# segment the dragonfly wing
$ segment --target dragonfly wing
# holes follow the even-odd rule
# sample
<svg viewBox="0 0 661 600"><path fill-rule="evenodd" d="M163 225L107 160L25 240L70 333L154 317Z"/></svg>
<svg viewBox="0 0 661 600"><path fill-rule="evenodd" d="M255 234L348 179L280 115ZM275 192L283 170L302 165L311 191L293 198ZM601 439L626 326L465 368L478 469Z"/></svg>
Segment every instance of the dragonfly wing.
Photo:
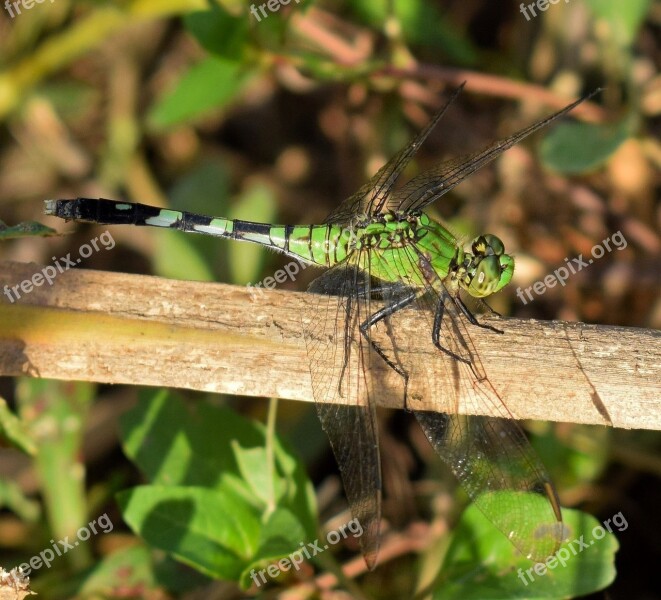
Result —
<svg viewBox="0 0 661 600"><path fill-rule="evenodd" d="M359 324L365 320L370 291L368 278L355 266L343 264L333 267L312 282L304 334L310 365L313 393L321 423L328 436L341 472L345 490L353 517L358 520L363 530L359 542L368 567L374 568L379 546L379 528L381 512L381 479L375 399L371 381L370 360L374 360L369 343L360 335Z"/></svg>
<svg viewBox="0 0 661 600"><path fill-rule="evenodd" d="M484 149L469 155L453 159L443 162L434 168L426 171L415 177L388 199L387 208L397 212L417 212L436 200L460 183L467 177L528 136L566 114L580 104L593 96L601 90L597 89L567 106L559 111L511 135L505 139L496 142Z"/></svg>
<svg viewBox="0 0 661 600"><path fill-rule="evenodd" d="M469 496L488 518L526 557L542 561L558 549L563 537L562 518L558 498L550 478L523 431L489 380L469 335L469 328L473 327L457 309L449 294L442 289L440 294L429 295L427 301L443 302L445 314L439 337L440 344L464 348L470 358L470 364L459 362L445 355L438 357L445 369L453 374L455 385L447 389L432 389L433 398L453 394L454 412L449 415L426 411L415 411L416 416L434 449L454 473ZM469 406L476 414L458 414Z"/></svg>
<svg viewBox="0 0 661 600"><path fill-rule="evenodd" d="M526 556L542 561L557 549L563 537L562 519L558 499L550 478L521 428L489 380L469 333L473 327L457 307L450 293L439 278L428 281L419 266L422 259L414 247L406 247L395 264L403 277L417 271L420 278L426 281L425 288L410 305L393 316L392 328L396 336L395 345L409 347L409 352L403 354L403 368L422 385L424 394L433 399L448 400L441 405L453 407L451 415L433 411L413 410L432 446L440 457L452 470L470 497L492 523ZM406 334L410 326L398 326L397 319L425 319L425 330L432 331L439 306L444 309L439 332L439 344L467 362L460 361L434 347L431 339L411 341ZM431 365L428 359L429 354L437 356ZM445 372L443 378L434 373L437 369ZM440 385L440 381L451 381L452 385ZM426 276L430 277L431 269L424 269ZM409 353L414 345L416 353Z"/></svg>
<svg viewBox="0 0 661 600"><path fill-rule="evenodd" d="M428 124L407 146L403 148L395 155L365 184L354 194L341 203L326 219L325 223L339 224L343 225L352 223L356 217L384 212L392 188L406 166L433 129L462 90L465 84L463 82L452 94L446 103L432 118Z"/></svg>

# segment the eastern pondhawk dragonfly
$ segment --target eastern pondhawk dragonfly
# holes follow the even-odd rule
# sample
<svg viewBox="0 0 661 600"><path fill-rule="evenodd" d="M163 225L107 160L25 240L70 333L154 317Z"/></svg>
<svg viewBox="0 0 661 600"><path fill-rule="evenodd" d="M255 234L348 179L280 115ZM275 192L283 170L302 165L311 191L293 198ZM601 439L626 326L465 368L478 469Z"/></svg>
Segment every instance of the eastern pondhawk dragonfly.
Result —
<svg viewBox="0 0 661 600"><path fill-rule="evenodd" d="M342 475L351 511L362 525L361 548L368 566L373 569L378 554L381 511L381 477L376 412L379 384L371 367L378 360L401 376L405 407L409 406L408 383L414 377L423 387L429 403L455 407L452 414L412 408L430 443L486 517L528 558L542 561L556 550L564 537L559 499L547 472L497 391L491 385L470 338L470 327L482 327L503 333L478 322L461 299L463 293L480 300L502 289L512 278L515 260L504 251L502 240L491 234L477 236L467 249L443 226L421 211L510 147L565 114L600 90L591 93L548 117L470 156L449 160L417 176L398 189L393 188L404 168L462 90L463 83L417 136L319 225L273 225L214 217L120 201L88 198L46 200L45 213L69 220L162 227L261 244L310 264L329 269L310 284L310 308L303 325L314 395L321 423L328 435ZM426 351L419 340L409 340L400 320L409 314L426 319L430 335ZM431 374L430 354L447 373L454 385L441 388ZM460 399L468 399L476 415L460 414ZM377 337L377 329L387 333Z"/></svg>

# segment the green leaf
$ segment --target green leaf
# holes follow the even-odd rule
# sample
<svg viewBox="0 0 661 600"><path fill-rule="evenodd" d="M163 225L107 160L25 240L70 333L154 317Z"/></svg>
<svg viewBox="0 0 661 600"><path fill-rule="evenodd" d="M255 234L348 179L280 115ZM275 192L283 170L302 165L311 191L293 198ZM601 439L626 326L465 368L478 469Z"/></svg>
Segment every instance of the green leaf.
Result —
<svg viewBox="0 0 661 600"><path fill-rule="evenodd" d="M296 516L287 510L280 508L273 512L267 522L262 529L259 548L254 555L251 563L246 566L240 578L240 584L243 589L251 587L251 572L254 570L258 571L273 564L277 566L278 561L294 553L300 565L304 557L301 553L301 544L308 539L305 532ZM263 583L262 579L258 579L259 583Z"/></svg>
<svg viewBox="0 0 661 600"><path fill-rule="evenodd" d="M130 527L152 546L164 550L183 562L212 577L223 579L238 580L246 564L255 553L259 545L261 526L259 513L245 503L244 499L231 488L221 485L212 490L198 487L141 486L119 493L117 497L124 519Z"/></svg>
<svg viewBox="0 0 661 600"><path fill-rule="evenodd" d="M546 136L541 145L540 152L541 159L545 166L560 173L573 174L588 172L596 169L608 160L617 149L630 135L630 119L626 119L614 124L564 123L557 126Z"/></svg>
<svg viewBox="0 0 661 600"><path fill-rule="evenodd" d="M474 64L477 59L477 53L468 36L458 31L456 26L444 17L435 4L419 0L365 0L352 0L351 4L353 9L364 21L373 26L377 25L382 28L391 15L400 23L405 40L410 43L428 47L442 51L445 55L453 61L466 65Z"/></svg>
<svg viewBox="0 0 661 600"><path fill-rule="evenodd" d="M197 490L187 505L188 513L179 512L177 529L186 531L187 523L198 524L197 511L210 511L214 501L213 515L219 515L209 540L201 542L206 552L237 553L234 563L225 557L217 564L193 553L194 539L200 532L196 529L183 550L175 545L173 540L153 540L152 533L139 530L149 542L169 552L205 573L218 577L236 579L248 566L272 557L275 548L280 550L279 558L298 549L300 543L313 539L317 531L314 492L301 464L276 436L273 444L274 468L270 471L265 445L265 427L246 419L227 409L200 402L191 410L167 390L156 393L143 392L140 404L122 416L120 423L125 454L135 462L153 483L162 504L182 505L181 495L187 490ZM228 541L222 532L223 528L230 527L229 534L235 535L234 526L225 524L224 514L232 514L235 520L248 519L247 530L253 531L253 521L257 521L255 535L239 549L233 538ZM136 529L146 520L145 509L141 508L133 520ZM284 528L276 525L291 516ZM238 507L242 514L227 512ZM168 498L167 490L173 490L174 498ZM150 507L156 506L156 500L149 499ZM226 547L222 552L213 544ZM209 494L199 495L200 489Z"/></svg>
<svg viewBox="0 0 661 600"><path fill-rule="evenodd" d="M10 227L0 220L0 241L25 237L33 237L31 236L46 237L59 235L58 231L34 221L24 222Z"/></svg>
<svg viewBox="0 0 661 600"><path fill-rule="evenodd" d="M184 24L191 33L208 52L222 57L239 60L244 56L248 42L249 22L246 15L234 16L217 6L213 6L211 10L192 12L184 16Z"/></svg>
<svg viewBox="0 0 661 600"><path fill-rule="evenodd" d="M211 56L192 66L180 79L174 89L161 96L149 111L148 123L151 128L158 130L169 128L202 117L213 109L225 107L237 97L252 76L251 72L245 72L240 64L216 57Z"/></svg>
<svg viewBox="0 0 661 600"><path fill-rule="evenodd" d="M178 231L159 231L154 235L156 250L153 262L154 271L159 276L173 279L197 281L214 281L214 274L201 253L196 246L188 236L182 236Z"/></svg>
<svg viewBox="0 0 661 600"><path fill-rule="evenodd" d="M568 489L574 486L581 486L594 482L604 471L608 465L612 449L612 429L601 426L593 426L573 424L570 428L564 428L563 434L559 435L555 428L549 422L536 422L528 426L535 434L531 440L533 446L547 468L556 486L561 489Z"/></svg>
<svg viewBox="0 0 661 600"><path fill-rule="evenodd" d="M612 36L618 44L629 47L636 38L640 27L644 21L647 14L651 6L651 0L628 0L626 3L619 0L586 0L586 2L596 17L603 19L607 22L612 32Z"/></svg>
<svg viewBox="0 0 661 600"><path fill-rule="evenodd" d="M435 588L434 598L443 599L482 600L564 598L584 595L606 588L615 578L614 556L619 546L615 536L590 515L572 509L562 510L567 539L555 554L535 569L535 563L523 557L503 534L492 525L475 505L471 505L464 513L456 529ZM607 523L615 531L624 531L629 525L619 512L615 524Z"/></svg>
<svg viewBox="0 0 661 600"><path fill-rule="evenodd" d="M37 454L37 447L30 433L27 428L23 423L9 408L5 400L0 397L0 434L13 445L18 448L26 454L33 456Z"/></svg>

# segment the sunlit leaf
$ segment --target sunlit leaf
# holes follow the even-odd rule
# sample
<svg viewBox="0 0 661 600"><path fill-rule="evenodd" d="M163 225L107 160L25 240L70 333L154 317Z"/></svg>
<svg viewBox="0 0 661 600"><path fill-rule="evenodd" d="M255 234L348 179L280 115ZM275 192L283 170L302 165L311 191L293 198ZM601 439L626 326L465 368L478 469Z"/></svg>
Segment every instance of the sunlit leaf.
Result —
<svg viewBox="0 0 661 600"><path fill-rule="evenodd" d="M180 77L174 89L161 96L149 112L148 121L153 129L164 129L202 117L210 111L224 107L234 100L252 76L251 72L245 70L242 64L211 56L191 67L187 73Z"/></svg>
<svg viewBox="0 0 661 600"><path fill-rule="evenodd" d="M572 123L563 123L554 128L545 138L541 144L540 153L541 159L544 165L553 170L563 173L582 173L597 169L609 159L617 149L630 135L630 121L626 119L618 123L612 124Z"/></svg>
<svg viewBox="0 0 661 600"><path fill-rule="evenodd" d="M128 524L150 543L204 573L213 577L238 581L252 565L282 558L316 536L316 522L313 490L302 465L277 438L273 442L274 468L270 467L264 428L226 409L199 402L191 412L174 396L165 391L155 394L145 393L141 403L122 417L122 435L126 454L138 465L153 484L122 493L120 500Z"/></svg>
<svg viewBox="0 0 661 600"><path fill-rule="evenodd" d="M620 512L606 525L602 525L592 516L576 510L562 510L567 539L554 554L538 566L521 555L505 536L492 525L475 505L471 505L463 514L454 534L435 588L434 598L446 600L459 599L463 600L543 599L575 597L595 592L608 586L615 578L614 558L619 545L614 534L608 531L608 526L614 532L624 532L629 524Z"/></svg>
<svg viewBox="0 0 661 600"><path fill-rule="evenodd" d="M586 0L586 2L596 16L606 21L611 29L613 36L617 42L624 46L630 45L636 37L652 3L651 0L629 0L625 2L618 0Z"/></svg>
<svg viewBox="0 0 661 600"><path fill-rule="evenodd" d="M218 6L213 6L211 10L190 13L184 16L184 23L191 33L206 50L212 54L231 59L239 59L243 57L248 41L248 34L249 28L248 19L246 15L233 16Z"/></svg>

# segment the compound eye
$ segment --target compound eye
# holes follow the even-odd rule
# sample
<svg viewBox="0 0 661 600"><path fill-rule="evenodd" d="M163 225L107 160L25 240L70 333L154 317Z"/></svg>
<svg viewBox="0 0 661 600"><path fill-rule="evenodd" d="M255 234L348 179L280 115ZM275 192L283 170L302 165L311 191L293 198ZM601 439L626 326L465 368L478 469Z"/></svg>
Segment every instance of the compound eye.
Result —
<svg viewBox="0 0 661 600"><path fill-rule="evenodd" d="M504 255L504 245L500 239L496 236L491 234L485 234L487 235L482 235L474 239L471 245L472 253L477 257L497 255L496 256Z"/></svg>
<svg viewBox="0 0 661 600"><path fill-rule="evenodd" d="M485 256L479 263L476 268L469 286L469 293L475 297L481 298L491 295L499 286L502 272L499 259L495 256Z"/></svg>
<svg viewBox="0 0 661 600"><path fill-rule="evenodd" d="M483 237L488 247L486 254L491 255L492 254L498 256L503 255L505 250L503 242L496 236L491 234L487 234Z"/></svg>

